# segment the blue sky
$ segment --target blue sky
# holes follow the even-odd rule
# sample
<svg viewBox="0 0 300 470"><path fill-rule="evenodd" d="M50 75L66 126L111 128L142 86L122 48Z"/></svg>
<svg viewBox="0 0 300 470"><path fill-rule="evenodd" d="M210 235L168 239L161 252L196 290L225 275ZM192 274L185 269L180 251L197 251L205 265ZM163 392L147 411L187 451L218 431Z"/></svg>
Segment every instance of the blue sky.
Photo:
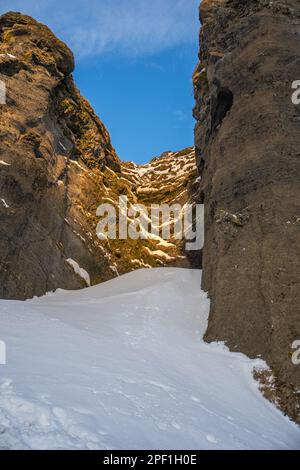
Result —
<svg viewBox="0 0 300 470"><path fill-rule="evenodd" d="M74 52L76 61L75 79L82 93L90 102L110 132L113 143L121 159L143 163L167 150L177 150L193 144L193 132L194 122L192 117L193 93L191 76L197 61L199 24L198 19L198 0L49 0L42 2L38 0L1 0L0 7L1 14L7 11L19 11L28 14L45 23L62 39L67 43Z"/></svg>

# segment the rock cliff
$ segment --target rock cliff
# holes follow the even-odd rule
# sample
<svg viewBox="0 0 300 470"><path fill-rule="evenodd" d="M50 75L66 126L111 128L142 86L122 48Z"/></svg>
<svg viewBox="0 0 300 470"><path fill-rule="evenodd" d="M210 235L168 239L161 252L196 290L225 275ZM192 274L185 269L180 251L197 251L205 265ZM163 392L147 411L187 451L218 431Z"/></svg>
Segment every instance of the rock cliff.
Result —
<svg viewBox="0 0 300 470"><path fill-rule="evenodd" d="M200 9L201 30L199 63L194 74L194 84L196 103L194 114L197 121L195 136L197 164L202 177L199 193L206 206L205 225L205 244L203 256L203 286L212 299L209 325L206 335L207 341L223 340L234 351L242 351L251 357L262 356L272 369L272 390L266 392L290 416L300 423L300 367L292 363L293 342L300 339L300 192L299 124L300 108L292 103L292 83L300 78L300 3L296 0L203 0Z"/></svg>
<svg viewBox="0 0 300 470"><path fill-rule="evenodd" d="M155 188L157 175L158 192L165 201L169 188L174 196L188 197L190 175L196 175L193 148L180 153L170 153L140 170L136 165L121 163L112 145L108 132L89 104L80 94L73 81L74 57L68 47L56 38L48 28L29 17L18 13L8 13L0 17L0 81L6 85L6 104L0 105L0 297L24 299L60 288L75 289L98 283L142 266L159 266L188 263L180 246L161 244L161 240L153 239L138 241L102 241L96 235L97 218L96 211L100 203L110 202L117 204L119 195L126 194L131 202L138 202L140 198L144 199L149 187ZM166 164L166 158L169 166L183 165L184 169L180 182L171 171L167 184L163 187L160 181L161 173L154 170Z"/></svg>

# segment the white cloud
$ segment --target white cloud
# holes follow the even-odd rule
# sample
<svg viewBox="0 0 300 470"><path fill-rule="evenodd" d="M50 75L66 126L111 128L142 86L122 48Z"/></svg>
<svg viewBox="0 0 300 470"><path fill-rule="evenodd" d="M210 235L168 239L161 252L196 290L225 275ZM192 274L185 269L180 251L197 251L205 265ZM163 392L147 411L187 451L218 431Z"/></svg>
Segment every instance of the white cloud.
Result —
<svg viewBox="0 0 300 470"><path fill-rule="evenodd" d="M9 10L17 10L29 14L46 23L61 37L65 40L79 57L88 57L109 54L115 54L133 57L154 54L171 47L183 44L195 43L198 32L198 8L199 0L67 0L48 0L44 2L29 0L2 0L0 7L0 13Z"/></svg>

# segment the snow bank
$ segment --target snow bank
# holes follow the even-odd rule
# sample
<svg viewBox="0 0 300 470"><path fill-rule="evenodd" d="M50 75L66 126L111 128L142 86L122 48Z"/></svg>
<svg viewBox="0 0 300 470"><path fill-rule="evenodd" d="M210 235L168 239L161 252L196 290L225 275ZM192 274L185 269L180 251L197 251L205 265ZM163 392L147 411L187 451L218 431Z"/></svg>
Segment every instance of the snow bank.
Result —
<svg viewBox="0 0 300 470"><path fill-rule="evenodd" d="M31 449L295 449L300 447L300 430L262 397L252 377L252 367L262 361L252 361L240 354L229 353L221 344L206 344L201 340L207 325L209 303L205 295L200 289L200 271L163 268L137 271L95 287L75 292L60 291L28 302L0 301L1 340L7 343L7 365L0 368L0 448Z"/></svg>

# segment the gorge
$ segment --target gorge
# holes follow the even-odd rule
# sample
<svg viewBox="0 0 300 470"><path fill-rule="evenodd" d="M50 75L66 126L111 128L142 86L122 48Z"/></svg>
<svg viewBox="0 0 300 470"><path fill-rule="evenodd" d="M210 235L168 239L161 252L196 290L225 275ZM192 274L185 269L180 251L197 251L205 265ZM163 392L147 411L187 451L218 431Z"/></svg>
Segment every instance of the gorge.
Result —
<svg viewBox="0 0 300 470"><path fill-rule="evenodd" d="M247 425L238 418L239 426L225 444L237 448L251 448L246 431L241 444L238 437L240 428L255 433L252 427L256 406L266 418L266 426L260 421L261 436L254 440L260 448L288 445L281 432L271 437L273 420L289 433L294 449L297 445L297 427L260 400L249 375L256 361L264 360L270 369L258 368L254 373L263 395L295 422L300 424L300 367L292 359L295 352L292 345L300 339L300 208L299 185L300 108L293 98L293 85L300 77L300 6L298 0L202 0L200 7L201 24L199 60L193 76L195 100L195 147L166 152L144 165L120 161L105 126L78 90L73 80L74 60L72 52L46 26L23 14L10 12L0 17L0 80L6 84L6 103L1 105L0 124L0 298L12 301L17 314L15 322L20 330L20 318L23 308L33 326L36 317L26 309L46 313L41 322L57 335L56 321L62 321L70 345L73 329L83 327L77 339L81 347L89 342L89 317L111 357L110 337L121 344L119 356L129 368L126 377L114 376L115 393L129 400L136 417L146 406L149 429L158 428L169 446L175 432L185 437L166 399L167 425L156 416L154 425L145 401L141 406L131 387L132 374L143 395L145 378L141 368L138 374L130 369L135 351L139 350L152 371L149 350L163 372L165 355L155 356L157 343L173 360L174 374L165 385L162 373L149 384L157 390L150 399L154 408L160 394L174 396L179 404L182 396L191 401L189 410L190 442L197 443L193 418L199 404L204 421L224 424L223 438L231 427L230 406L234 406L232 390L240 390L254 404L249 412L244 409ZM107 240L97 236L97 207L106 203L116 206L122 194L133 204L205 204L205 241L203 250L187 253L183 242L172 239L168 242L148 232L144 240ZM187 373L188 386L195 387L198 339L197 321L201 326L201 352L209 358L209 367L201 365L200 377L207 378L211 367L215 378L224 361L226 373L230 377L232 363L236 363L238 371L226 389L226 408L222 408L220 394L213 403L204 386L197 382L206 405L178 385L178 375ZM80 437L85 428L63 438L71 447L106 445L103 435ZM45 403L44 414L63 429L67 420ZM178 365L176 340L180 341L182 331L191 344L184 342L185 366ZM201 445L218 445L221 441L205 429L201 433ZM1 301L7 337L13 338L6 302ZM98 347L93 336L93 360L107 351ZM92 284L90 291L63 293L59 289L75 291ZM99 374L112 372L102 360ZM14 394L10 383L3 382L3 391ZM165 347L163 331L173 347L171 352ZM118 309L118 297L126 310L123 318ZM189 427L182 409L179 414L185 426ZM30 446L36 447L35 435L30 435ZM103 314L112 308L112 320ZM13 301L42 297L25 303ZM192 350L193 360L190 369L188 356ZM101 320L110 334L103 334ZM132 436L136 432L135 423L131 421ZM103 401L111 411L111 404L106 397ZM37 354L25 345L29 356ZM83 320L81 309L89 307ZM220 343L231 351L220 351ZM143 268L171 268L162 271ZM73 319L69 305L77 312ZM99 387L102 382L93 369ZM59 344L64 355L64 343L62 339ZM141 436L143 446L149 437ZM88 353L82 363L88 365ZM111 413L120 413L117 405ZM43 347L37 339L35 348ZM95 409L100 406L94 396ZM134 307L136 293L139 303Z"/></svg>

